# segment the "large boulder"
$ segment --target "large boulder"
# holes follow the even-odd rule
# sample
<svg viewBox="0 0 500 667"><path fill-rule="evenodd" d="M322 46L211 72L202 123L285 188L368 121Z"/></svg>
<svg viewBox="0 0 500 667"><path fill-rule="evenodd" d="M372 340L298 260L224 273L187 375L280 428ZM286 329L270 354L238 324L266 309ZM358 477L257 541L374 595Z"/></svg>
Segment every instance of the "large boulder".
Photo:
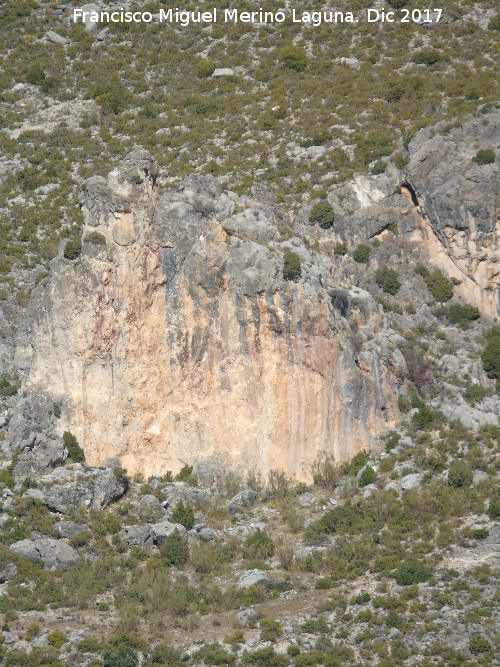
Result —
<svg viewBox="0 0 500 667"><path fill-rule="evenodd" d="M36 562L43 562L46 569L57 570L66 570L78 564L79 560L79 555L66 541L49 538L37 538L35 539L25 539L14 543L10 545L9 550L14 553L27 559Z"/></svg>
<svg viewBox="0 0 500 667"><path fill-rule="evenodd" d="M187 530L183 525L170 522L166 520L161 522L151 525L151 531L154 543L157 546L161 546L165 542L167 538L177 530L182 538L187 538Z"/></svg>
<svg viewBox="0 0 500 667"><path fill-rule="evenodd" d="M257 498L258 494L253 490L248 488L241 491L232 498L227 504L227 508L230 512L234 512L242 507L250 505L254 503Z"/></svg>

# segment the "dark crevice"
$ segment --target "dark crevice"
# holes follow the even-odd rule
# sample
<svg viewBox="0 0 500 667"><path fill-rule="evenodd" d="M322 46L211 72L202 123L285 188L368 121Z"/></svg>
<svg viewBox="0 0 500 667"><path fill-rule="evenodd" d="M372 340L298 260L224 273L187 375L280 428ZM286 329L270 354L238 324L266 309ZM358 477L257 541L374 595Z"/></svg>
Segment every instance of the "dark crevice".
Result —
<svg viewBox="0 0 500 667"><path fill-rule="evenodd" d="M417 195L417 194L412 184L407 180L406 180L401 184L401 188L402 190L406 190L409 194L412 202L415 207L419 207L420 205Z"/></svg>

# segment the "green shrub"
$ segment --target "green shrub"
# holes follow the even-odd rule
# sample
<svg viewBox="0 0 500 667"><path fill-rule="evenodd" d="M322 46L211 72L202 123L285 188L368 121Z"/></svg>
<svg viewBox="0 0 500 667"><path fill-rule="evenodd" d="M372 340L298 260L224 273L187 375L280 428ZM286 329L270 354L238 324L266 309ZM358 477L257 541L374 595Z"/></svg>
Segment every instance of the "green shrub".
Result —
<svg viewBox="0 0 500 667"><path fill-rule="evenodd" d="M65 445L68 450L68 454L74 463L79 463L85 461L85 455L84 451L78 442L75 436L69 431L65 431L63 435L63 441Z"/></svg>
<svg viewBox="0 0 500 667"><path fill-rule="evenodd" d="M274 642L278 640L283 633L281 625L275 620L271 618L262 618L259 623L261 630L261 640Z"/></svg>
<svg viewBox="0 0 500 667"><path fill-rule="evenodd" d="M373 468L367 465L362 472L359 479L359 485L361 488L373 483L376 479L376 474Z"/></svg>
<svg viewBox="0 0 500 667"><path fill-rule="evenodd" d="M473 161L480 165L484 165L491 164L495 162L495 152L491 149L482 149L477 152L476 156L474 156Z"/></svg>
<svg viewBox="0 0 500 667"><path fill-rule="evenodd" d="M394 270L386 266L382 268L377 270L375 275L376 281L380 288L384 291L394 296L399 290L401 286L401 282L399 281L397 272Z"/></svg>
<svg viewBox="0 0 500 667"><path fill-rule="evenodd" d="M217 644L207 644L192 655L197 660L201 661L206 665L221 665L232 664L235 660L235 656L228 652L221 646Z"/></svg>
<svg viewBox="0 0 500 667"><path fill-rule="evenodd" d="M484 369L486 372L488 377L494 379L500 380L500 327L495 326L484 332L487 339L487 344L480 353Z"/></svg>
<svg viewBox="0 0 500 667"><path fill-rule="evenodd" d="M263 531L257 530L256 532L246 538L243 544L243 557L251 560L256 559L263 559L274 556L274 544L271 538Z"/></svg>
<svg viewBox="0 0 500 667"><path fill-rule="evenodd" d="M303 47L292 45L288 45L280 48L278 52L278 59L285 68L297 71L303 71L307 65L307 55Z"/></svg>
<svg viewBox="0 0 500 667"><path fill-rule="evenodd" d="M176 649L167 644L163 643L156 646L151 653L151 662L155 665L170 665L176 667L183 664L182 658L182 654Z"/></svg>
<svg viewBox="0 0 500 667"><path fill-rule="evenodd" d="M339 255L343 255L347 254L347 249L348 251L347 244L344 242L337 242L335 245L334 250L334 254Z"/></svg>
<svg viewBox="0 0 500 667"><path fill-rule="evenodd" d="M486 638L479 635L475 635L470 639L469 644L469 651L474 655L485 653L489 653L492 649L490 642Z"/></svg>
<svg viewBox="0 0 500 667"><path fill-rule="evenodd" d="M183 502L179 501L172 513L170 520L174 523L182 524L187 530L191 530L193 528L195 519L194 518L194 512L193 508L189 506L185 506Z"/></svg>
<svg viewBox="0 0 500 667"><path fill-rule="evenodd" d="M68 640L67 635L61 631L56 630L49 634L47 638L48 644L59 650Z"/></svg>
<svg viewBox="0 0 500 667"><path fill-rule="evenodd" d="M211 76L215 70L217 65L213 60L205 58L201 58L197 63L196 68L196 73L199 78L207 78Z"/></svg>
<svg viewBox="0 0 500 667"><path fill-rule="evenodd" d="M309 220L311 224L317 224L324 229L331 228L334 221L334 212L333 208L329 202L325 200L313 204L309 216Z"/></svg>
<svg viewBox="0 0 500 667"><path fill-rule="evenodd" d="M368 264L369 260L371 249L368 245L364 244L359 244L353 253L353 258L357 263Z"/></svg>
<svg viewBox="0 0 500 667"><path fill-rule="evenodd" d="M104 235L96 231L92 231L86 236L84 240L91 243L98 245L103 245L106 243L106 239Z"/></svg>
<svg viewBox="0 0 500 667"><path fill-rule="evenodd" d="M34 64L30 66L26 73L25 79L27 83L34 85L39 85L46 79L46 74L42 66L38 63L34 63Z"/></svg>
<svg viewBox="0 0 500 667"><path fill-rule="evenodd" d="M432 576L432 572L423 562L416 560L409 560L402 564L396 571L394 577L398 585L403 586L407 586L427 581Z"/></svg>
<svg viewBox="0 0 500 667"><path fill-rule="evenodd" d="M491 19L488 25L488 29L500 31L500 14L497 14L496 16Z"/></svg>
<svg viewBox="0 0 500 667"><path fill-rule="evenodd" d="M419 51L415 53L412 59L414 63L419 64L424 64L430 66L438 62L442 57L439 51L435 49L431 48L427 48Z"/></svg>
<svg viewBox="0 0 500 667"><path fill-rule="evenodd" d="M258 667L287 667L289 661L287 657L279 654L274 651L273 647L266 647L264 648L248 654L244 657L243 662L246 664L252 664Z"/></svg>
<svg viewBox="0 0 500 667"><path fill-rule="evenodd" d="M422 403L419 407L418 411L412 417L412 422L417 429L422 430L438 426L443 420L443 416L441 412L432 409L427 405Z"/></svg>
<svg viewBox="0 0 500 667"><path fill-rule="evenodd" d="M185 564L189 559L189 547L186 541L181 536L178 530L176 528L173 533L167 537L164 543L159 547L160 553L164 561L167 566L179 566Z"/></svg>
<svg viewBox="0 0 500 667"><path fill-rule="evenodd" d="M382 173L386 171L385 170L387 166L387 162L382 160L378 160L373 166L371 170L371 171L373 175L377 175Z"/></svg>
<svg viewBox="0 0 500 667"><path fill-rule="evenodd" d="M473 471L467 464L461 461L455 461L450 466L448 474L448 485L455 487L469 487L473 479Z"/></svg>
<svg viewBox="0 0 500 667"><path fill-rule="evenodd" d="M287 249L284 253L283 278L286 280L297 281L301 276L301 261L300 256L296 253Z"/></svg>
<svg viewBox="0 0 500 667"><path fill-rule="evenodd" d="M480 313L477 307L467 304L463 305L457 304L453 304L448 309L446 315L449 321L454 324L458 324L464 328L468 327L470 322L476 320L480 317Z"/></svg>
<svg viewBox="0 0 500 667"><path fill-rule="evenodd" d="M175 481L182 481L194 486L197 484L197 480L196 476L192 474L193 467L186 464L175 477Z"/></svg>
<svg viewBox="0 0 500 667"><path fill-rule="evenodd" d="M137 652L133 648L122 646L115 652L105 652L103 655L103 667L136 667L139 663Z"/></svg>
<svg viewBox="0 0 500 667"><path fill-rule="evenodd" d="M464 396L469 403L473 405L477 402L482 400L488 395L488 391L480 385L474 384L469 384L464 392Z"/></svg>
<svg viewBox="0 0 500 667"><path fill-rule="evenodd" d="M438 270L424 277L424 280L429 290L436 300L440 302L448 301L453 295L453 283L440 271Z"/></svg>
<svg viewBox="0 0 500 667"><path fill-rule="evenodd" d="M74 238L76 239L71 239L67 241L64 250L64 257L68 259L73 260L77 259L80 255L82 251L82 245L80 239Z"/></svg>
<svg viewBox="0 0 500 667"><path fill-rule="evenodd" d="M498 519L500 516L500 493L495 493L491 496L488 510L488 514L490 518L494 519Z"/></svg>

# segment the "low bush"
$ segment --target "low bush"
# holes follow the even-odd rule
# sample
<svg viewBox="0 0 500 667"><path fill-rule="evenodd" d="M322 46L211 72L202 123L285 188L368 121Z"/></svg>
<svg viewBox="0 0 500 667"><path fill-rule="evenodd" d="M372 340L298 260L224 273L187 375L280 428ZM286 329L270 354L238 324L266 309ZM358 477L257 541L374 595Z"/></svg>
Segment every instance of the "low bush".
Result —
<svg viewBox="0 0 500 667"><path fill-rule="evenodd" d="M369 261L371 249L368 245L364 244L359 244L353 253L353 259L358 263L367 264Z"/></svg>
<svg viewBox="0 0 500 667"><path fill-rule="evenodd" d="M197 63L196 68L196 73L199 78L206 78L211 76L215 70L217 65L213 60L205 58L200 58Z"/></svg>
<svg viewBox="0 0 500 667"><path fill-rule="evenodd" d="M278 60L285 68L297 71L299 72L304 70L307 65L307 55L304 48L294 45L288 45L280 48L278 52Z"/></svg>
<svg viewBox="0 0 500 667"><path fill-rule="evenodd" d="M394 577L398 585L403 586L408 586L413 584L422 583L431 578L432 572L425 564L417 560L409 560L402 564L395 572Z"/></svg>
<svg viewBox="0 0 500 667"><path fill-rule="evenodd" d="M484 165L491 164L495 162L495 152L491 149L483 149L479 150L475 156L474 155L473 161L479 165Z"/></svg>
<svg viewBox="0 0 500 667"><path fill-rule="evenodd" d="M401 287L401 283L399 280L398 274L395 270L385 266L382 268L377 270L375 275L376 281L379 287L384 291L392 295L394 295L398 292Z"/></svg>
<svg viewBox="0 0 500 667"><path fill-rule="evenodd" d="M194 512L193 508L189 506L185 506L183 502L179 500L179 502L174 509L171 516L171 521L182 525L188 530L192 529L194 525Z"/></svg>
<svg viewBox="0 0 500 667"><path fill-rule="evenodd" d="M458 324L464 329L468 327L472 321L479 319L481 313L477 307L467 304L463 305L459 304L453 304L448 309L446 313L447 319L454 324Z"/></svg>
<svg viewBox="0 0 500 667"><path fill-rule="evenodd" d="M129 647L122 646L115 652L105 652L103 655L103 667L137 667L139 660L137 652L133 649Z"/></svg>
<svg viewBox="0 0 500 667"><path fill-rule="evenodd" d="M64 250L64 256L66 259L73 260L77 259L80 255L82 251L82 245L80 239L74 238L76 239L71 239L67 241Z"/></svg>
<svg viewBox="0 0 500 667"><path fill-rule="evenodd" d="M296 253L287 249L284 254L283 277L285 280L296 281L301 277L301 261L300 256Z"/></svg>
<svg viewBox="0 0 500 667"><path fill-rule="evenodd" d="M437 301L442 302L448 301L453 295L453 283L440 271L438 270L423 277L428 289Z"/></svg>
<svg viewBox="0 0 500 667"><path fill-rule="evenodd" d="M454 461L449 468L448 477L448 485L455 487L469 487L473 479L473 471L465 462L459 461Z"/></svg>
<svg viewBox="0 0 500 667"><path fill-rule="evenodd" d="M274 556L274 544L271 538L263 531L257 530L256 532L246 538L243 544L243 557L251 560L256 559L263 559Z"/></svg>
<svg viewBox="0 0 500 667"><path fill-rule="evenodd" d="M500 327L494 326L485 332L485 336L487 340L487 344L480 353L484 369L486 372L488 377L494 379L500 380Z"/></svg>
<svg viewBox="0 0 500 667"><path fill-rule="evenodd" d="M322 229L327 229L332 227L334 220L334 212L333 208L329 202L325 200L313 204L309 216L309 220L310 224L318 224Z"/></svg>
<svg viewBox="0 0 500 667"><path fill-rule="evenodd" d="M87 235L84 240L88 242L92 243L96 245L103 245L106 243L106 239L104 235L96 231L93 231L88 234Z"/></svg>
<svg viewBox="0 0 500 667"><path fill-rule="evenodd" d="M475 635L470 639L469 644L469 651L474 655L489 653L492 649L490 642L486 638L479 635Z"/></svg>
<svg viewBox="0 0 500 667"><path fill-rule="evenodd" d="M359 481L359 486L362 488L368 485L373 483L376 479L376 474L373 468L367 465L363 470L360 476Z"/></svg>

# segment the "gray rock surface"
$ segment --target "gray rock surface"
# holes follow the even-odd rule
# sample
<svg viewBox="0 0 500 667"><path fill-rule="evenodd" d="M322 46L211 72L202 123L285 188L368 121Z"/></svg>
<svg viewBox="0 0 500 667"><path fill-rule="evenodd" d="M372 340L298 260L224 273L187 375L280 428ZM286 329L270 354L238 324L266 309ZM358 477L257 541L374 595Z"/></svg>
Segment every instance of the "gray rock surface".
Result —
<svg viewBox="0 0 500 667"><path fill-rule="evenodd" d="M237 511L239 508L253 504L257 498L258 494L253 489L248 488L241 491L232 498L227 504L227 509L231 512Z"/></svg>
<svg viewBox="0 0 500 667"><path fill-rule="evenodd" d="M18 569L15 563L8 563L0 567L0 583L3 583L9 581L15 577L18 573Z"/></svg>
<svg viewBox="0 0 500 667"><path fill-rule="evenodd" d="M164 510L160 501L154 496L150 494L146 494L141 499L138 505L138 512L141 519L148 522L156 522L160 520L164 514Z"/></svg>
<svg viewBox="0 0 500 667"><path fill-rule="evenodd" d="M124 526L124 529L126 537L126 541L129 546L135 546L133 545L141 546L147 543L151 540L152 536L152 532L150 526L132 525Z"/></svg>
<svg viewBox="0 0 500 667"><path fill-rule="evenodd" d="M150 527L151 532L155 545L160 546L165 542L165 540L177 530L179 532L180 536L187 539L187 531L185 527L180 524L172 523L166 520L153 524Z"/></svg>
<svg viewBox="0 0 500 667"><path fill-rule="evenodd" d="M239 581L237 585L238 588L244 588L255 585L260 584L265 584L271 581L267 573L261 570L257 569L251 569L253 570L248 570L241 576Z"/></svg>
<svg viewBox="0 0 500 667"><path fill-rule="evenodd" d="M79 560L79 555L66 541L49 538L37 538L35 539L25 539L14 543L10 545L9 550L29 560L42 562L47 569L54 569L66 570L78 564Z"/></svg>
<svg viewBox="0 0 500 667"><path fill-rule="evenodd" d="M422 477L421 473L412 473L403 477L400 482L403 491L414 489L419 487L421 483Z"/></svg>

